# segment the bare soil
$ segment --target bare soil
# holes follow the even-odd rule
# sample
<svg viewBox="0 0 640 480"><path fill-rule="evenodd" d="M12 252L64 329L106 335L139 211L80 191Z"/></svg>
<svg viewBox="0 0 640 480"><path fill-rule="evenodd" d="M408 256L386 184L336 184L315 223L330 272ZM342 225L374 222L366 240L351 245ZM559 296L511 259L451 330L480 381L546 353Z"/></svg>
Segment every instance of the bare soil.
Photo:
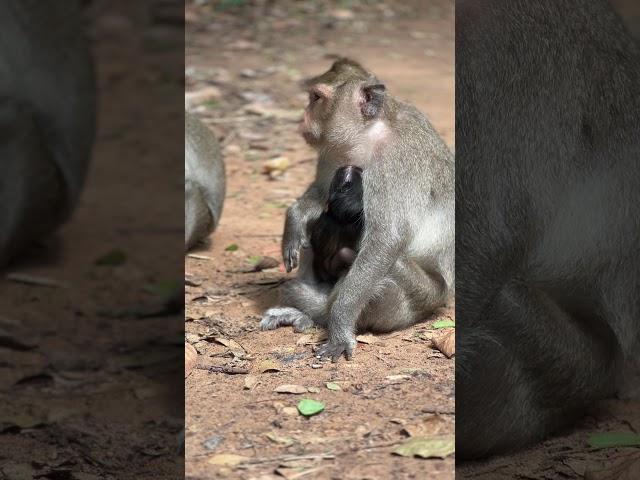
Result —
<svg viewBox="0 0 640 480"><path fill-rule="evenodd" d="M478 462L470 462L456 465L456 474L458 478L470 478L484 480L501 480L516 479L539 480L555 480L574 479L605 480L634 479L640 477L640 455L637 446L606 448L592 448L589 441L594 434L612 432L624 432L632 434L640 431L640 409L637 401L609 400L594 406L592 411L575 425L560 432L556 435L527 450Z"/></svg>
<svg viewBox="0 0 640 480"><path fill-rule="evenodd" d="M186 474L189 479L233 478L266 480L273 478L397 479L454 478L454 456L443 459L406 458L392 454L393 449L417 431L432 430L444 434L454 434L454 361L431 347L431 340L445 331L430 328L434 319L453 318L453 308L446 308L412 328L363 340L373 343L359 343L353 362L319 363L312 353L319 332L294 333L288 328L264 333L258 329L262 312L277 302L277 287L295 275L282 272L280 245L285 210L305 189L314 176L315 156L295 131L307 98L298 85L300 79L326 71L335 56L352 56L377 73L392 94L410 101L423 110L449 145L454 147L454 31L453 2L442 0L432 2L264 2L224 10L191 3L187 4L186 91L196 93L215 86L209 100L190 106L218 136L224 148L227 171L227 196L221 223L209 242L186 257L186 338L199 351L197 366L186 380ZM294 409L302 397L322 401L326 406L324 412L306 419ZM265 161L286 156L291 166L274 178L263 171ZM258 256L275 258L280 265L264 271L244 273ZM303 394L275 393L274 388L288 383L309 389ZM340 391L328 390L326 382L338 383Z"/></svg>

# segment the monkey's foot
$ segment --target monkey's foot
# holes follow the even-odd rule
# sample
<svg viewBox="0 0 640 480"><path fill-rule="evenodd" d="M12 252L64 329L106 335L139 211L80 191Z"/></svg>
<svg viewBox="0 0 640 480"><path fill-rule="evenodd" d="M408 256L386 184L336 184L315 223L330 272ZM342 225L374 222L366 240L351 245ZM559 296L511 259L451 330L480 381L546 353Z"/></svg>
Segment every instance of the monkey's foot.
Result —
<svg viewBox="0 0 640 480"><path fill-rule="evenodd" d="M348 361L352 359L356 343L355 339L351 339L343 342L329 342L320 346L316 353L316 357L321 359L330 358L332 362L337 362L343 354Z"/></svg>
<svg viewBox="0 0 640 480"><path fill-rule="evenodd" d="M281 308L271 308L266 311L261 321L260 325L262 330L270 330L285 326L293 326L294 332L301 332L313 326L314 325L312 319L304 313L292 307L285 307Z"/></svg>

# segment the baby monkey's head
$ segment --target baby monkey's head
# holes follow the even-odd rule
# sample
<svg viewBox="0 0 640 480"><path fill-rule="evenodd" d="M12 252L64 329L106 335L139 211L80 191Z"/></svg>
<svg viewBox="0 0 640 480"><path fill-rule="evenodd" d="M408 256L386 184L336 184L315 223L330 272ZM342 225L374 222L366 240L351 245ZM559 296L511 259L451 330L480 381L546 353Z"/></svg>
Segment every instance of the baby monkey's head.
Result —
<svg viewBox="0 0 640 480"><path fill-rule="evenodd" d="M358 222L362 220L363 208L363 194L362 169L355 166L346 166L338 169L335 174L330 187L327 208L327 213L337 221L344 224Z"/></svg>

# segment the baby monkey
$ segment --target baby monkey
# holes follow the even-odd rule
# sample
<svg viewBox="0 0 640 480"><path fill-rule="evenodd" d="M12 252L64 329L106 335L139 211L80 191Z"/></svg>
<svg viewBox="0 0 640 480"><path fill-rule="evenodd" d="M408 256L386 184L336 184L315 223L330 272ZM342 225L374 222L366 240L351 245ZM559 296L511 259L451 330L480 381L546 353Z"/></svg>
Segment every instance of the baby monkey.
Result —
<svg viewBox="0 0 640 480"><path fill-rule="evenodd" d="M363 199L362 169L355 166L344 166L337 170L330 185L328 202L326 208L317 221L313 222L309 232L311 245L313 253L313 271L318 281L333 284L347 271L355 259L364 224Z"/></svg>

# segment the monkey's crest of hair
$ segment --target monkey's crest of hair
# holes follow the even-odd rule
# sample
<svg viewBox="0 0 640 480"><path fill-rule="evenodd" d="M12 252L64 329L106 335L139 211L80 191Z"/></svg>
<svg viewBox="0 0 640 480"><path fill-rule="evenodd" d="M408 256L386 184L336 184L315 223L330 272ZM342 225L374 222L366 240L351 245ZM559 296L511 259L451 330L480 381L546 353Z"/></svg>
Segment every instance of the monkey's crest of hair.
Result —
<svg viewBox="0 0 640 480"><path fill-rule="evenodd" d="M317 84L326 84L336 87L348 81L362 81L368 84L379 84L380 82L372 73L368 71L359 63L351 59L343 57L335 61L328 71L318 76L307 79L304 83L304 88L310 88Z"/></svg>

